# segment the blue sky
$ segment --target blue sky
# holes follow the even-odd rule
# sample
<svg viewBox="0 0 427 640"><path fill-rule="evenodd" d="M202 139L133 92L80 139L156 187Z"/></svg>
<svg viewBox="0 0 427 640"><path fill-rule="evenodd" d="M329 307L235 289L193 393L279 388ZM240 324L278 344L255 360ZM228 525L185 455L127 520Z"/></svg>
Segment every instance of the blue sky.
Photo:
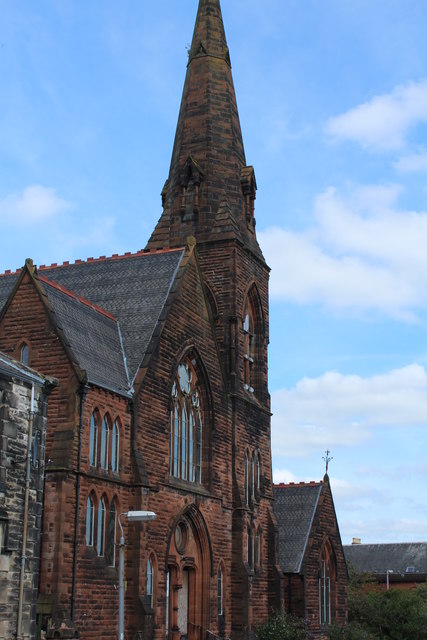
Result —
<svg viewBox="0 0 427 640"><path fill-rule="evenodd" d="M330 474L343 542L349 543L354 535L366 542L427 540L427 4L422 0L252 0L223 0L222 4L248 164L255 166L258 185L256 212L259 240L272 271L270 377L275 481L318 480L324 475L324 450L331 450ZM167 177L186 63L197 6L196 0L133 1L93 0L0 0L0 218L2 233L0 271L19 268L29 256L39 265L142 249L161 212L160 192Z"/></svg>

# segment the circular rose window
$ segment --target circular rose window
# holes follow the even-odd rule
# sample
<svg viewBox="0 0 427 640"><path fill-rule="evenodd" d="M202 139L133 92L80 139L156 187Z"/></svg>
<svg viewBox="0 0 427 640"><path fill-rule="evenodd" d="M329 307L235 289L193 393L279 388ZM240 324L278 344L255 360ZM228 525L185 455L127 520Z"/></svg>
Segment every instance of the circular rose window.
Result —
<svg viewBox="0 0 427 640"><path fill-rule="evenodd" d="M179 522L176 527L174 536L176 549L182 555L186 547L187 539L187 528L184 522Z"/></svg>

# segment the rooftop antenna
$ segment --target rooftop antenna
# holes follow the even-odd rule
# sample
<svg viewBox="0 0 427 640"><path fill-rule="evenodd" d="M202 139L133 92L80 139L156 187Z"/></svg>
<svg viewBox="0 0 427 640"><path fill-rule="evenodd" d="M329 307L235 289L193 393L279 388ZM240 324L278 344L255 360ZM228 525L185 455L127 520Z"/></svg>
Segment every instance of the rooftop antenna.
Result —
<svg viewBox="0 0 427 640"><path fill-rule="evenodd" d="M325 461L326 469L325 473L328 474L328 470L329 464L333 459L330 455L331 452L327 449L325 452L325 456L324 456L321 458Z"/></svg>

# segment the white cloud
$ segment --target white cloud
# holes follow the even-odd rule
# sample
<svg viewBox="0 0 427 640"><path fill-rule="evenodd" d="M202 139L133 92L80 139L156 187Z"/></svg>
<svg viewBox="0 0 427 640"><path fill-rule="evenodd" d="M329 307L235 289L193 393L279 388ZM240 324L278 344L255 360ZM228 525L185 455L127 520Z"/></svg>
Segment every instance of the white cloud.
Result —
<svg viewBox="0 0 427 640"><path fill-rule="evenodd" d="M393 370L384 374L365 378L355 375L344 375L335 371L328 372L317 378L303 378L293 389L281 389L272 393L273 418L272 423L272 447L274 456L303 457L320 450L331 449L341 446L349 447L368 441L377 427L406 427L426 425L427 419L427 374L423 366L412 364L400 369Z"/></svg>
<svg viewBox="0 0 427 640"><path fill-rule="evenodd" d="M17 225L41 222L58 215L73 208L71 203L61 198L57 195L55 190L41 185L30 185L24 189L21 193L14 193L7 196L0 202L0 218L7 223Z"/></svg>
<svg viewBox="0 0 427 640"><path fill-rule="evenodd" d="M273 479L274 483L285 483L285 484L298 481L292 471L285 469L277 469L273 468Z"/></svg>
<svg viewBox="0 0 427 640"><path fill-rule="evenodd" d="M398 211L397 199L402 187L393 184L356 187L343 194L331 187L319 195L314 204L314 220L311 227L301 232L296 232L277 228L268 228L258 234L267 261L272 268L271 293L274 298L300 304L320 304L334 309L374 310L398 319L415 320L416 310L427 306L427 212Z"/></svg>
<svg viewBox="0 0 427 640"><path fill-rule="evenodd" d="M427 122L427 79L419 82L411 82L405 85L399 85L389 94L376 96L369 101L355 107L343 114L329 119L325 127L325 132L333 139L337 141L348 140L356 142L366 149L377 151L388 151L404 148L409 129L418 124Z"/></svg>
<svg viewBox="0 0 427 640"><path fill-rule="evenodd" d="M404 173L427 172L427 151L423 152L420 152L404 156L394 163L395 168L399 171Z"/></svg>

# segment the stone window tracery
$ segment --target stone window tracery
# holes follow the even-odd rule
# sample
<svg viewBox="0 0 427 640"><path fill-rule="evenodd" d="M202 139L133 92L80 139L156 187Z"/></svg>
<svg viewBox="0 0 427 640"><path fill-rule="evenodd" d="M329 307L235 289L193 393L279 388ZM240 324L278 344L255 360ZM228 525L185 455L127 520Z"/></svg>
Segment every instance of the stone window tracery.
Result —
<svg viewBox="0 0 427 640"><path fill-rule="evenodd" d="M201 483L202 441L202 414L200 392L198 388L197 375L193 363L187 357L178 367L172 389L170 460L170 472L172 476L194 483Z"/></svg>

